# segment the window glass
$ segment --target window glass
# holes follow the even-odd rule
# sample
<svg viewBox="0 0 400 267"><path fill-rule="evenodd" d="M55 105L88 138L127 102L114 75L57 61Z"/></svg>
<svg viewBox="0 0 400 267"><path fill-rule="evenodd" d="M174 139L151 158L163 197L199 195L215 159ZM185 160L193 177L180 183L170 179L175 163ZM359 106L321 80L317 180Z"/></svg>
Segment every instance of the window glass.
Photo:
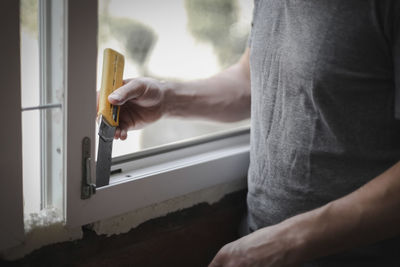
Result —
<svg viewBox="0 0 400 267"><path fill-rule="evenodd" d="M65 40L64 36L65 24L64 17L65 6L63 1L40 0L20 0L20 7L21 90L23 177L24 211L25 219L45 209L52 209L62 218L64 203L64 192L63 188L64 180L64 111L63 107L64 97Z"/></svg>
<svg viewBox="0 0 400 267"><path fill-rule="evenodd" d="M102 57L104 48L112 48L125 55L125 62L124 79L144 76L148 76L163 80L169 80L182 81L209 77L237 61L245 49L250 27L252 7L252 1L246 0L171 0L167 1L151 0L99 0L99 38L97 87L100 87L102 64ZM248 121L233 123L219 123L204 121L173 119L167 118L159 121L141 130L128 132L128 139L124 141L114 141L113 148L113 157L118 156L149 148L236 128L244 125L248 125Z"/></svg>
<svg viewBox="0 0 400 267"><path fill-rule="evenodd" d="M20 5L20 17L21 63L21 102L22 108L36 106L40 105L40 92L39 69L38 12L38 0L21 0ZM31 111L22 111L22 118L23 172L24 213L27 214L40 211L41 203L40 188L41 184L40 177L40 121L40 110L33 110Z"/></svg>

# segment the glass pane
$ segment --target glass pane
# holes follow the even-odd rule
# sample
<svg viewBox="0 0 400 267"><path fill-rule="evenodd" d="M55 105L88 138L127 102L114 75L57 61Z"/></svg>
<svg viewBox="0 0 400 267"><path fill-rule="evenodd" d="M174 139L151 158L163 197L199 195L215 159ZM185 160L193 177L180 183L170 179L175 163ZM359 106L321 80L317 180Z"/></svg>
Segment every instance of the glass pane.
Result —
<svg viewBox="0 0 400 267"><path fill-rule="evenodd" d="M126 61L125 65L124 78L148 76L163 80L177 80L182 81L209 77L237 61L245 49L250 28L252 1L244 0L172 0L168 1L150 0L146 1L136 0L132 1L122 0L99 0L99 44L97 80L100 87L103 49L108 47L119 51L125 55ZM113 157L118 156L161 145L214 133L247 125L249 121L244 121L236 123L219 123L202 121L171 119L163 119L142 130L129 132L127 141L114 141L113 148Z"/></svg>
<svg viewBox="0 0 400 267"><path fill-rule="evenodd" d="M41 209L41 148L40 125L40 110L35 110L33 111L27 111L22 113L22 135L23 157L23 186L24 208L24 214L38 213Z"/></svg>
<svg viewBox="0 0 400 267"><path fill-rule="evenodd" d="M22 107L28 107L40 105L40 94L39 87L40 89L39 70L39 33L38 29L39 25L38 18L38 0L21 0L20 5L21 14L20 15L21 24L20 28L21 52L21 97Z"/></svg>
<svg viewBox="0 0 400 267"><path fill-rule="evenodd" d="M45 208L52 208L61 213L60 209L63 205L63 142L62 109L56 108L51 109L22 111L22 137L23 159L23 183L24 205L24 211L25 217L32 213L36 213Z"/></svg>

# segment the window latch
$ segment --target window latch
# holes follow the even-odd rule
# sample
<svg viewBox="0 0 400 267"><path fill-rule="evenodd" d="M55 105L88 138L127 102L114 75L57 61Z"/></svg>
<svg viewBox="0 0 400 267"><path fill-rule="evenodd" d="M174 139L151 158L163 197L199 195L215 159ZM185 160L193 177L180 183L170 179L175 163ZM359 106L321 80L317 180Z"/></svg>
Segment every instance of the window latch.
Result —
<svg viewBox="0 0 400 267"><path fill-rule="evenodd" d="M96 185L92 183L91 174L91 157L90 153L91 145L90 138L85 136L82 142L82 173L81 194L81 199L87 199L91 197L92 195L96 193Z"/></svg>

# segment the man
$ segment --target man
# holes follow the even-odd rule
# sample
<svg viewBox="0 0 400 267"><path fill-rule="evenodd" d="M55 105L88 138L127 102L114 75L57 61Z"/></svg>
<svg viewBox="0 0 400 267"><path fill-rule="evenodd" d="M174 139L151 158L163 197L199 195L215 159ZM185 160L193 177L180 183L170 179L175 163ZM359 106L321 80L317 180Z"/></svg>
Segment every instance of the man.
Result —
<svg viewBox="0 0 400 267"><path fill-rule="evenodd" d="M251 156L248 183L248 226L250 234L223 247L209 266L298 266L305 262L305 266L400 266L400 238L395 238L400 232L400 162L400 120L400 90L400 0L256 0L255 5L252 31L249 47L237 64L209 79L184 83L165 83L147 78L129 80L109 97L110 102L121 106L120 128L116 132L116 138L126 139L128 130L142 127L164 116L198 117L221 121L232 121L244 119L251 113Z"/></svg>

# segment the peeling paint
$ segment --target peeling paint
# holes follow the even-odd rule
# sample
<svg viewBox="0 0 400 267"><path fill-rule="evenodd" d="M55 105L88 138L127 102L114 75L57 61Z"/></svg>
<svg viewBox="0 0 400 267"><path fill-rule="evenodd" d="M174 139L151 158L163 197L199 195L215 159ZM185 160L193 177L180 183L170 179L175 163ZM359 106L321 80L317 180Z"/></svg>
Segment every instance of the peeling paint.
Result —
<svg viewBox="0 0 400 267"><path fill-rule="evenodd" d="M15 260L21 258L37 249L47 245L66 241L70 241L80 239L83 237L83 233L80 227L74 228L67 228L56 209L46 209L39 212L28 215L25 220L25 240L19 245L1 252L1 258L8 260Z"/></svg>
<svg viewBox="0 0 400 267"><path fill-rule="evenodd" d="M125 233L136 227L142 223L151 219L163 216L169 213L188 208L200 203L205 203L212 204L218 202L226 195L246 188L246 179L242 179L228 183L222 184L209 188L198 191L133 211L125 214L100 221L93 224L93 230L99 235L106 235L108 236ZM25 239L21 245L1 252L0 257L6 260L16 260L46 245L69 241L77 240L83 238L83 233L81 227L71 228L66 227L63 220L61 220L58 212L54 209L46 209L39 213L26 216L25 223L25 231L26 229Z"/></svg>
<svg viewBox="0 0 400 267"><path fill-rule="evenodd" d="M94 223L93 230L99 235L105 235L110 236L116 234L120 234L128 232L142 223L151 219L167 215L169 213L188 208L200 203L205 203L212 204L217 202L223 198L227 194L246 188L246 179L240 179L240 180L215 186L210 188L205 189L159 203L154 204L125 214L107 219Z"/></svg>

